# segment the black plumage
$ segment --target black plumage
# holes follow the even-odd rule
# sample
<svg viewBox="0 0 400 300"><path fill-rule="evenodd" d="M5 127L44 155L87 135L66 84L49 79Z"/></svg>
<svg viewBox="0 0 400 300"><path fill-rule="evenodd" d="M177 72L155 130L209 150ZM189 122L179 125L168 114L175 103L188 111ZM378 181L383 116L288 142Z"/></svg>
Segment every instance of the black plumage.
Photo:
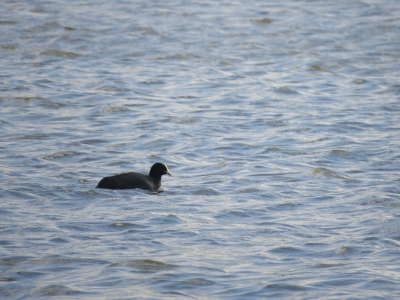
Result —
<svg viewBox="0 0 400 300"><path fill-rule="evenodd" d="M103 178L98 184L96 188L111 189L140 189L152 191L157 191L161 186L161 176L167 174L172 175L167 166L161 163L155 163L150 170L149 175L134 172L124 173L116 175Z"/></svg>

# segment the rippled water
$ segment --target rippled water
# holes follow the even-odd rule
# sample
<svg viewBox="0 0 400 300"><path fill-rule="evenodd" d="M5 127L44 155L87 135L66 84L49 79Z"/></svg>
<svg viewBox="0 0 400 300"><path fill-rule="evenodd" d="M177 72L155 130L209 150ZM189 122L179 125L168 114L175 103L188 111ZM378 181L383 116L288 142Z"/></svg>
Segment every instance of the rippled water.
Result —
<svg viewBox="0 0 400 300"><path fill-rule="evenodd" d="M0 3L0 167L0 298L5 299L47 298L100 299L243 299L250 298L299 299L395 299L400 297L400 207L400 8L396 0L332 1L84 1L7 0ZM163 193L153 194L134 190L114 191L93 189L102 177L126 171L146 172L157 161L167 164L174 176L163 179Z"/></svg>

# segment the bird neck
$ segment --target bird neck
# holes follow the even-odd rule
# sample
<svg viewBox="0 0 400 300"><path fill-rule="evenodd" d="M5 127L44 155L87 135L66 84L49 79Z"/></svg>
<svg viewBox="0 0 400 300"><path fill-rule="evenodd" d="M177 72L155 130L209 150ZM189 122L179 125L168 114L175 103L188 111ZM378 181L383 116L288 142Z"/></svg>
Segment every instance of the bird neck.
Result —
<svg viewBox="0 0 400 300"><path fill-rule="evenodd" d="M161 180L161 175L153 173L150 171L149 176L155 179L156 180Z"/></svg>

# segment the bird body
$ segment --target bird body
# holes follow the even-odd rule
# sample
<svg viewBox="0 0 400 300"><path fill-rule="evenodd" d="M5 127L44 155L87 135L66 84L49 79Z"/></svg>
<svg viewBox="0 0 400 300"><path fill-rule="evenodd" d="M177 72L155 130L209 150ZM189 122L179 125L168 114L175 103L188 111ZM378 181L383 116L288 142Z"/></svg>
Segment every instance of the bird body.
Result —
<svg viewBox="0 0 400 300"><path fill-rule="evenodd" d="M100 180L96 188L111 189L140 189L152 191L157 191L161 186L161 176L167 174L171 176L172 175L168 169L167 166L161 163L155 163L152 167L148 175L143 174L134 172L124 173L112 176L106 177Z"/></svg>

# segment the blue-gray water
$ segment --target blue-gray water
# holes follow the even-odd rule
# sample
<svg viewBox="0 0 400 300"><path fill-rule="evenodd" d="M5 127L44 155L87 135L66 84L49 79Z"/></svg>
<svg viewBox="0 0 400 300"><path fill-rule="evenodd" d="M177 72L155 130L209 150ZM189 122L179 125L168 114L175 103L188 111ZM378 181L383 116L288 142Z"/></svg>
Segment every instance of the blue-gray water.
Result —
<svg viewBox="0 0 400 300"><path fill-rule="evenodd" d="M398 299L400 295L400 8L397 0L277 1L177 1L86 1L4 0L0 4L0 284L0 299L262 299ZM112 191L93 188L102 177L126 171L148 172L151 165L158 161L168 165L174 177L163 176L163 192L156 195L134 190Z"/></svg>

